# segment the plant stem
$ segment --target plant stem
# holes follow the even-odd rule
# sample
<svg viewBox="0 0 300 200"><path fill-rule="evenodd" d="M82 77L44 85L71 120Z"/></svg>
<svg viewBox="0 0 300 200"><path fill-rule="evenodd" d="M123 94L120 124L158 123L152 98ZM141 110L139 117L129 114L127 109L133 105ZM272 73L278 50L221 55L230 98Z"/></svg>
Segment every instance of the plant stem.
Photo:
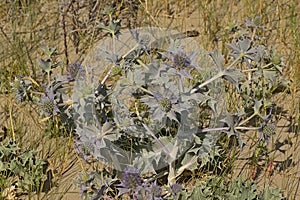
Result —
<svg viewBox="0 0 300 200"><path fill-rule="evenodd" d="M199 131L202 133L214 131L222 131L223 130L227 131L231 128L229 127L221 127L217 128L205 128Z"/></svg>
<svg viewBox="0 0 300 200"><path fill-rule="evenodd" d="M162 149L166 154L167 155L169 156L170 154L170 152L168 148L161 142L149 128L146 124L143 123L143 126L147 131L157 142L161 147Z"/></svg>
<svg viewBox="0 0 300 200"><path fill-rule="evenodd" d="M254 113L249 117L240 123L239 126L243 125L244 124L250 120L258 114L256 112Z"/></svg>
<svg viewBox="0 0 300 200"><path fill-rule="evenodd" d="M9 116L11 128L12 136L13 141L17 140L15 138L15 134L13 121L12 108L12 102L10 99L9 108Z"/></svg>
<svg viewBox="0 0 300 200"><path fill-rule="evenodd" d="M190 92L191 94L195 93L201 88L214 81L219 78L220 78L224 75L224 71L221 71L219 72L214 76L208 80L201 84L196 88L192 89Z"/></svg>
<svg viewBox="0 0 300 200"><path fill-rule="evenodd" d="M229 69L236 64L239 60L245 56L245 53L241 52L243 53L240 53L240 55L226 68Z"/></svg>
<svg viewBox="0 0 300 200"><path fill-rule="evenodd" d="M140 86L136 85L135 86L137 87L141 90L150 95L153 96L153 93L150 91Z"/></svg>
<svg viewBox="0 0 300 200"><path fill-rule="evenodd" d="M260 128L258 127L234 127L235 130L257 130Z"/></svg>
<svg viewBox="0 0 300 200"><path fill-rule="evenodd" d="M236 64L239 60L245 56L245 54L243 53L241 53L227 68L226 70L219 71L216 75L211 78L198 86L198 87L191 90L190 93L192 94L196 92L201 88L205 86L219 78L220 78L225 75L225 71L229 69Z"/></svg>

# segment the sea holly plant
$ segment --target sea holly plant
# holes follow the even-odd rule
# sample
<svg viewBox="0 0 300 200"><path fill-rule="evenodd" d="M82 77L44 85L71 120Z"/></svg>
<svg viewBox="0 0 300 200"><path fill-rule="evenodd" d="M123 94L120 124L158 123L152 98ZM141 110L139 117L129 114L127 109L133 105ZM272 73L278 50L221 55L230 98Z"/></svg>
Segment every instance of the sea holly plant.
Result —
<svg viewBox="0 0 300 200"><path fill-rule="evenodd" d="M31 150L27 149L27 150L21 148L15 141L5 140L1 141L0 148L0 182L1 186L0 192L1 198L9 198L9 196L16 198L19 196L32 192L41 191L43 187L43 184L46 179L46 175L44 171L44 166L46 162L39 158L36 151Z"/></svg>
<svg viewBox="0 0 300 200"><path fill-rule="evenodd" d="M81 187L83 197L109 199L126 197L133 199L179 199L180 194L184 189L179 180L183 173L187 171L207 170L212 165L222 170L220 158L225 157L226 151L218 141L225 136L237 139L241 150L244 143L243 137L250 130L261 134L260 143L266 143L275 131L275 124L272 118L274 104L269 100L280 83L283 64L280 58L267 43L262 45L252 26L242 35L235 37L229 45L230 55L223 55L218 50L208 53L196 41L184 34L176 31L152 27L124 31L120 31L120 21L111 18L109 26L99 25L102 30L111 34L105 39L88 55L83 63L74 63L68 66L66 75L54 77L50 76L57 63L53 57L55 48L44 48L45 59L38 60L39 66L47 75L47 82L38 84L43 92L32 93L32 84L37 85L32 80L20 82L17 92L22 101L32 98L33 93L39 95L39 103L44 119L63 123L66 129L75 134L75 148L82 159L88 164L100 163L108 168L113 169L105 172L97 170L81 174L78 183ZM226 92L234 93L238 101L233 109L228 109Z"/></svg>
<svg viewBox="0 0 300 200"><path fill-rule="evenodd" d="M222 147L217 142L224 133L229 137L237 138L241 149L244 143L243 136L250 130L262 133L261 141L266 141L275 131L274 124L271 119L273 104L268 100L279 82L278 78L281 72L280 62L273 63L271 49L266 45L262 46L255 38L244 35L234 39L228 46L232 50L225 65L224 57L218 50L208 53L200 47L193 39L185 37L178 37L179 33L174 31L156 28L142 28L120 33L118 38L112 37L103 41L100 48L96 48L97 53L89 55L87 60L82 64L92 69L85 75L76 80L73 97L73 118L76 125L76 131L79 137L77 142L79 151L85 159L92 157L98 162L102 162L118 171L126 173L129 167L134 170L139 182L129 187L124 186L125 182L121 180L122 184L115 187L120 197L125 194L137 199L138 194L142 191L143 195L147 193L143 188L144 183L154 184L154 180L160 177L167 177L166 187L172 188L182 173L187 170L192 171L218 161L214 158L222 156ZM226 85L232 85L235 92L242 100L242 107L234 111L228 110L226 104ZM103 62L93 62L94 58ZM164 195L172 195L171 190ZM119 73L110 73L116 69ZM108 83L108 78L113 80Z"/></svg>
<svg viewBox="0 0 300 200"><path fill-rule="evenodd" d="M284 199L281 193L276 189L271 189L267 188L262 191L259 191L256 184L251 180L245 180L240 177L235 180L231 181L227 181L220 177L214 177L214 176L207 179L198 185L193 188L192 192L181 192L181 199L198 199L202 200L207 199L238 199L243 200L262 199L260 200L274 199L279 200Z"/></svg>

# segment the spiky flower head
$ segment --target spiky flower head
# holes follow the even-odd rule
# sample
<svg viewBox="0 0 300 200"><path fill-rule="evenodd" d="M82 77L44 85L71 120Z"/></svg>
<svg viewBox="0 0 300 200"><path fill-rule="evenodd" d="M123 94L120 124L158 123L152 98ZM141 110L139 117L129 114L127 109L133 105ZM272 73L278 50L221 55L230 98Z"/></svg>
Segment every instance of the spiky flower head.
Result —
<svg viewBox="0 0 300 200"><path fill-rule="evenodd" d="M161 197L162 193L162 189L161 186L157 185L157 184L156 180L155 182L151 183L150 188L150 190L154 198L157 198Z"/></svg>
<svg viewBox="0 0 300 200"><path fill-rule="evenodd" d="M80 63L76 62L74 63L73 63L69 65L68 66L67 70L69 78L73 80L77 78L75 77L77 77L79 73L83 73L84 68L83 67Z"/></svg>
<svg viewBox="0 0 300 200"><path fill-rule="evenodd" d="M142 185L142 180L139 172L136 168L132 167L128 167L124 169L123 178L123 179L122 183L125 188L132 189Z"/></svg>
<svg viewBox="0 0 300 200"><path fill-rule="evenodd" d="M55 116L56 114L60 112L56 101L54 92L52 88L53 87L49 87L46 92L43 96L40 101L40 107L44 115L48 116L51 115Z"/></svg>
<svg viewBox="0 0 300 200"><path fill-rule="evenodd" d="M179 93L174 87L167 88L163 85L158 87L154 87L149 90L153 91L153 95L152 96L148 95L144 96L141 100L141 102L145 103L150 109L150 114L152 114L152 119L161 123L164 123L166 119L174 120L178 122L177 116L176 113L181 113L182 109L179 104L180 100L178 93Z"/></svg>
<svg viewBox="0 0 300 200"><path fill-rule="evenodd" d="M265 123L259 130L262 134L261 139L263 139L268 142L270 137L276 132L276 127L274 123Z"/></svg>
<svg viewBox="0 0 300 200"><path fill-rule="evenodd" d="M167 54L166 55L167 59L171 62L165 63L165 64L170 67L176 70L179 75L186 78L192 79L191 73L190 75L191 70L196 68L196 63L195 65L194 60L197 54L194 52L189 55L188 55L183 51L180 49L176 49L174 50L169 50Z"/></svg>
<svg viewBox="0 0 300 200"><path fill-rule="evenodd" d="M158 100L159 102L160 107L162 111L167 112L171 111L172 105L172 103L170 99L164 97Z"/></svg>
<svg viewBox="0 0 300 200"><path fill-rule="evenodd" d="M173 57L172 62L173 60L174 67L178 68L179 69L184 69L191 65L191 60L184 52L180 51L179 52L174 54Z"/></svg>

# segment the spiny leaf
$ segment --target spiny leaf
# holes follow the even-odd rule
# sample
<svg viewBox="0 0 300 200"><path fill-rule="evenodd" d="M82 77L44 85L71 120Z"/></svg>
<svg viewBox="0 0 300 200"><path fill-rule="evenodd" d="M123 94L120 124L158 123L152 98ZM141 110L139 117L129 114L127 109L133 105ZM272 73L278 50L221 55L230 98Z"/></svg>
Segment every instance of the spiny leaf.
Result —
<svg viewBox="0 0 300 200"><path fill-rule="evenodd" d="M243 79L245 78L243 73L238 70L232 69L228 69L224 71L224 73L223 78L231 83L237 88L238 92L240 92L241 81L245 80Z"/></svg>
<svg viewBox="0 0 300 200"><path fill-rule="evenodd" d="M220 51L219 52L216 48L214 51L215 52L213 52L209 54L212 58L214 62L217 66L219 70L219 71L223 71L223 62L224 58Z"/></svg>

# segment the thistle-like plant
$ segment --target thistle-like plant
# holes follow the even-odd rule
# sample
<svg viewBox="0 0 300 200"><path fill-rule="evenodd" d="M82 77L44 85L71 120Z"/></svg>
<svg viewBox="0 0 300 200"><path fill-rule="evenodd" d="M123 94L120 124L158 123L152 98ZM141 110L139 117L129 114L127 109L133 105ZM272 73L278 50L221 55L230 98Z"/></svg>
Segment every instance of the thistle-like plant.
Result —
<svg viewBox="0 0 300 200"><path fill-rule="evenodd" d="M53 57L56 49L44 48L46 59L39 59L39 67L49 75L45 87L33 92L32 84L38 85L30 79L22 80L16 92L21 101L32 98L33 94L40 98L40 107L47 119L60 120L68 130L76 133L75 145L78 153L88 164L101 162L119 172L106 173L107 182L103 181L98 171L81 177L80 182L83 197L108 199L117 196L127 195L136 199L155 199L178 198L183 186L176 182L185 171L193 172L199 169L205 171L210 164L220 167L218 159L227 151L219 145L218 140L225 135L230 138L236 138L241 149L244 143L243 136L250 130L261 133L260 143L267 142L275 131L276 127L272 119L272 103L269 99L280 83L279 76L284 65L274 49L260 43L255 35L256 26L248 21L245 26L245 34L237 36L228 45L231 51L229 55L224 56L218 50L208 53L200 48L193 48L191 53L188 48L199 44L177 33L156 28L137 29L125 32L121 31L120 21L111 18L113 10L109 10L110 20L108 25L97 26L112 36L103 42L108 46L102 46L97 52L97 61L96 65L75 63L68 66L66 76L50 77L51 72L58 64ZM227 110L225 93L227 89L239 98L238 105L232 110ZM73 90L70 95L71 88L74 84ZM124 176L118 176L122 171Z"/></svg>
<svg viewBox="0 0 300 200"><path fill-rule="evenodd" d="M45 161L38 157L36 151L30 150L25 150L21 148L16 142L6 140L1 142L0 147L0 164L1 168L0 173L0 191L1 197L6 198L11 195L12 196L19 196L25 193L35 192L42 191L43 183L46 179L46 175L44 171L44 167ZM10 188L14 188L13 191L10 191L11 194L7 194Z"/></svg>

